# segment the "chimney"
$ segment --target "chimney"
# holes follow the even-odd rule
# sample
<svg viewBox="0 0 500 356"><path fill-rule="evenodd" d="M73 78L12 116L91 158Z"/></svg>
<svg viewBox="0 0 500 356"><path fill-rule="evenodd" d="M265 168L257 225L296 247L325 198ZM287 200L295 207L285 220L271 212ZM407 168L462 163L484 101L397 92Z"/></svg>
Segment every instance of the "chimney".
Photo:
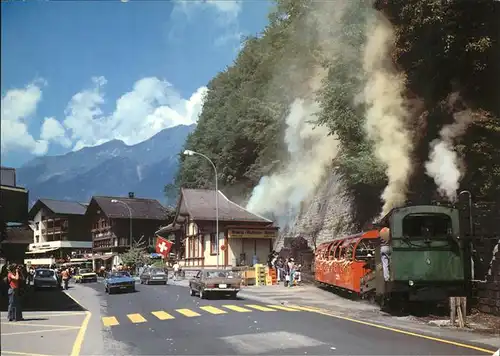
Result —
<svg viewBox="0 0 500 356"><path fill-rule="evenodd" d="M135 197L134 192L129 192L128 195L129 198L133 199Z"/></svg>

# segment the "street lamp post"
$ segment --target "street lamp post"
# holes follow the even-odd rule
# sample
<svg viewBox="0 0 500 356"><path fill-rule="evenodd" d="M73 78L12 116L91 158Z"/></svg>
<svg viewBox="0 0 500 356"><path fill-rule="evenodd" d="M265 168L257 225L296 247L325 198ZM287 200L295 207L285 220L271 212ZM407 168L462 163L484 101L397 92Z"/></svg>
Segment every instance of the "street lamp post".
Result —
<svg viewBox="0 0 500 356"><path fill-rule="evenodd" d="M216 252L217 264L217 268L219 268L219 217L218 194L218 179L217 170L215 164L206 155L190 150L185 150L184 155L190 156L197 155L202 157L209 161L212 166L214 170L215 178L215 193L216 215Z"/></svg>
<svg viewBox="0 0 500 356"><path fill-rule="evenodd" d="M119 200L114 199L110 201L113 203L118 203L123 205L126 206L129 211L129 232L130 248L132 248L133 239L132 234L133 229L132 228L132 210L128 204L120 200Z"/></svg>

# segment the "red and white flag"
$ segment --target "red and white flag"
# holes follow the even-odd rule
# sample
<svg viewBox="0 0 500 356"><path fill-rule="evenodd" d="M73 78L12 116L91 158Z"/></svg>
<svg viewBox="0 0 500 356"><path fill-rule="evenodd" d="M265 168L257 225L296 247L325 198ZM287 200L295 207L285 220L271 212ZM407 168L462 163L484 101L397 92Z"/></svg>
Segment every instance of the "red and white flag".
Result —
<svg viewBox="0 0 500 356"><path fill-rule="evenodd" d="M158 236L157 238L156 245L156 253L163 255L164 258L166 258L170 252L170 251L172 247L173 243L169 241L168 240Z"/></svg>

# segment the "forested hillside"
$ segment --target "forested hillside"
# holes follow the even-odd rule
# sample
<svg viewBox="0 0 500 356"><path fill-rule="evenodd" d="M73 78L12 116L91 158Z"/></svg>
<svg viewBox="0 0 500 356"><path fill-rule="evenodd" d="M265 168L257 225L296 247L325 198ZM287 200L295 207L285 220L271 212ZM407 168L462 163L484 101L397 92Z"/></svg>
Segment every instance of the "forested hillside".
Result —
<svg viewBox="0 0 500 356"><path fill-rule="evenodd" d="M212 79L196 130L188 137L185 147L203 153L212 159L218 168L220 184L228 195L258 213L273 215L285 224L295 217L307 202L312 200L320 184L333 174L342 188L342 202L347 194L352 208L352 226L357 228L382 213L409 200L429 201L438 195L449 200L456 200L457 189L470 189L476 199L500 200L500 98L499 2L492 0L473 1L391 0L381 1L352 0L338 1L276 0L276 7L269 15L269 24L261 34L247 39L235 63ZM208 163L194 157L183 157L175 185L189 187L213 187L213 170Z"/></svg>

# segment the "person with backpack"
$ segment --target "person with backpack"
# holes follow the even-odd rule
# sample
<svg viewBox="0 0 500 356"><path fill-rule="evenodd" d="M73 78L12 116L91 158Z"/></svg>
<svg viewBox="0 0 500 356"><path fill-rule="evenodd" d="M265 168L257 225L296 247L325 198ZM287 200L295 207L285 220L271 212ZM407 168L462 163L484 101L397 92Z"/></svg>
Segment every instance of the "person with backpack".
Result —
<svg viewBox="0 0 500 356"><path fill-rule="evenodd" d="M10 265L8 276L6 277L8 286L9 287L8 292L9 301L8 308L8 321L19 321L23 320L19 291L20 292L19 286L20 288L21 277L20 268L15 265Z"/></svg>

